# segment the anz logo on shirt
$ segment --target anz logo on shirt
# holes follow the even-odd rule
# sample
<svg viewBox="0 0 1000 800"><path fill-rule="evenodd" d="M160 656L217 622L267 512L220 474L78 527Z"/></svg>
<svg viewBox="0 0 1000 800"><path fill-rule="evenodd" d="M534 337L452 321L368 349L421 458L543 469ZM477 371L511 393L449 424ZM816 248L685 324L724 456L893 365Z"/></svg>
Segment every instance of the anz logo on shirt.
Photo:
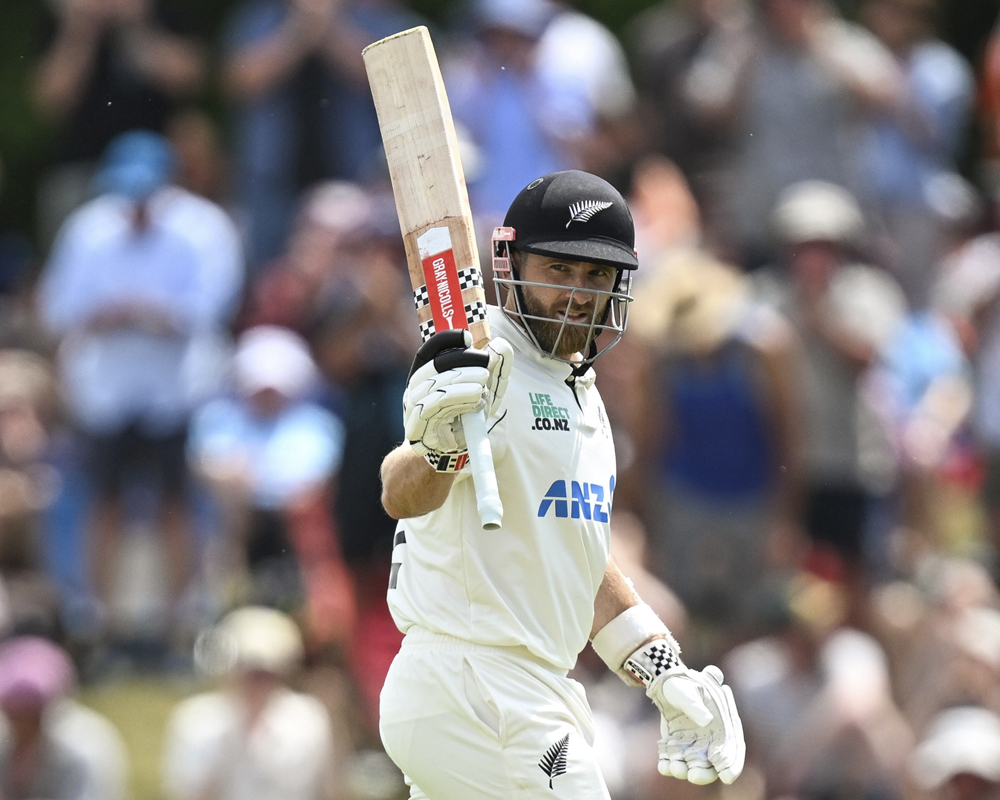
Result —
<svg viewBox="0 0 1000 800"><path fill-rule="evenodd" d="M538 517L546 517L552 510L556 518L582 519L605 523L609 522L612 497L615 485L615 478L612 474L607 488L601 484L561 480L554 481L547 491L538 508Z"/></svg>

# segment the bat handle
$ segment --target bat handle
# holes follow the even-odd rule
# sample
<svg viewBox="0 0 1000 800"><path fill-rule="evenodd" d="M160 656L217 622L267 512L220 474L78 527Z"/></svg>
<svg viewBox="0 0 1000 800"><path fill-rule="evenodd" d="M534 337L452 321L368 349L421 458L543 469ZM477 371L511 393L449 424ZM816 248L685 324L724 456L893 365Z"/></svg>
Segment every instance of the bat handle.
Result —
<svg viewBox="0 0 1000 800"><path fill-rule="evenodd" d="M479 514L484 530L496 530L500 528L503 512L494 466L490 441L488 435L485 414L481 412L470 412L462 416L462 422L467 444L470 464L476 495Z"/></svg>

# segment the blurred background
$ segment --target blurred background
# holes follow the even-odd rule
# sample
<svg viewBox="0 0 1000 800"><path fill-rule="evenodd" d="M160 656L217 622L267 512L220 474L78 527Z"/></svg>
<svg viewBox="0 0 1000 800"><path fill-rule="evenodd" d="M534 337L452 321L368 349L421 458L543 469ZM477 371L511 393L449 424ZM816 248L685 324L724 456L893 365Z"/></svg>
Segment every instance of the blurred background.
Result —
<svg viewBox="0 0 1000 800"><path fill-rule="evenodd" d="M721 664L737 696L748 737L748 769L734 786L695 787L656 776L656 709L585 650L574 672L592 697L598 750L614 800L977 800L1000 793L1000 0L589 0L52 0L4 3L0 23L0 799L391 800L407 792L377 740L378 691L400 640L385 603L394 526L379 506L379 462L403 437L399 406L418 333L399 231L360 51L369 42L419 23L431 25L448 87L483 251L512 198L529 180L556 169L585 168L613 181L633 207L640 258L627 337L597 365L618 451L612 550L643 596L676 631L689 665Z"/></svg>

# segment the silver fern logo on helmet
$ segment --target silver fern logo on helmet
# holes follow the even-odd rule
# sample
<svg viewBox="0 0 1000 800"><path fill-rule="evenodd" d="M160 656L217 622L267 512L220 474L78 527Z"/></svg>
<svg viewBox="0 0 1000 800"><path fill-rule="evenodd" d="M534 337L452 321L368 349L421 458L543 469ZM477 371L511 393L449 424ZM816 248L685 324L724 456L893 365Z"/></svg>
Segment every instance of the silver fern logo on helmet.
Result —
<svg viewBox="0 0 1000 800"><path fill-rule="evenodd" d="M612 202L591 200L592 201L581 201L574 203L569 206L570 218L566 225L567 230L573 222L586 222L599 212L612 206Z"/></svg>

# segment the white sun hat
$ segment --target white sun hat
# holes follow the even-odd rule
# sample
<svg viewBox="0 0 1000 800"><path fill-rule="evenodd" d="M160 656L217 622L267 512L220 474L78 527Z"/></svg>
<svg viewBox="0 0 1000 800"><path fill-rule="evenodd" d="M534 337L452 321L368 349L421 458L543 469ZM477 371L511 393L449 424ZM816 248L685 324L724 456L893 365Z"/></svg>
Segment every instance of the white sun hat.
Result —
<svg viewBox="0 0 1000 800"><path fill-rule="evenodd" d="M995 783L1000 783L1000 715L981 707L963 706L948 709L940 713L931 721L925 736L915 749L910 760L910 772L917 785L927 791L939 788L950 779L961 774L971 774Z"/></svg>

